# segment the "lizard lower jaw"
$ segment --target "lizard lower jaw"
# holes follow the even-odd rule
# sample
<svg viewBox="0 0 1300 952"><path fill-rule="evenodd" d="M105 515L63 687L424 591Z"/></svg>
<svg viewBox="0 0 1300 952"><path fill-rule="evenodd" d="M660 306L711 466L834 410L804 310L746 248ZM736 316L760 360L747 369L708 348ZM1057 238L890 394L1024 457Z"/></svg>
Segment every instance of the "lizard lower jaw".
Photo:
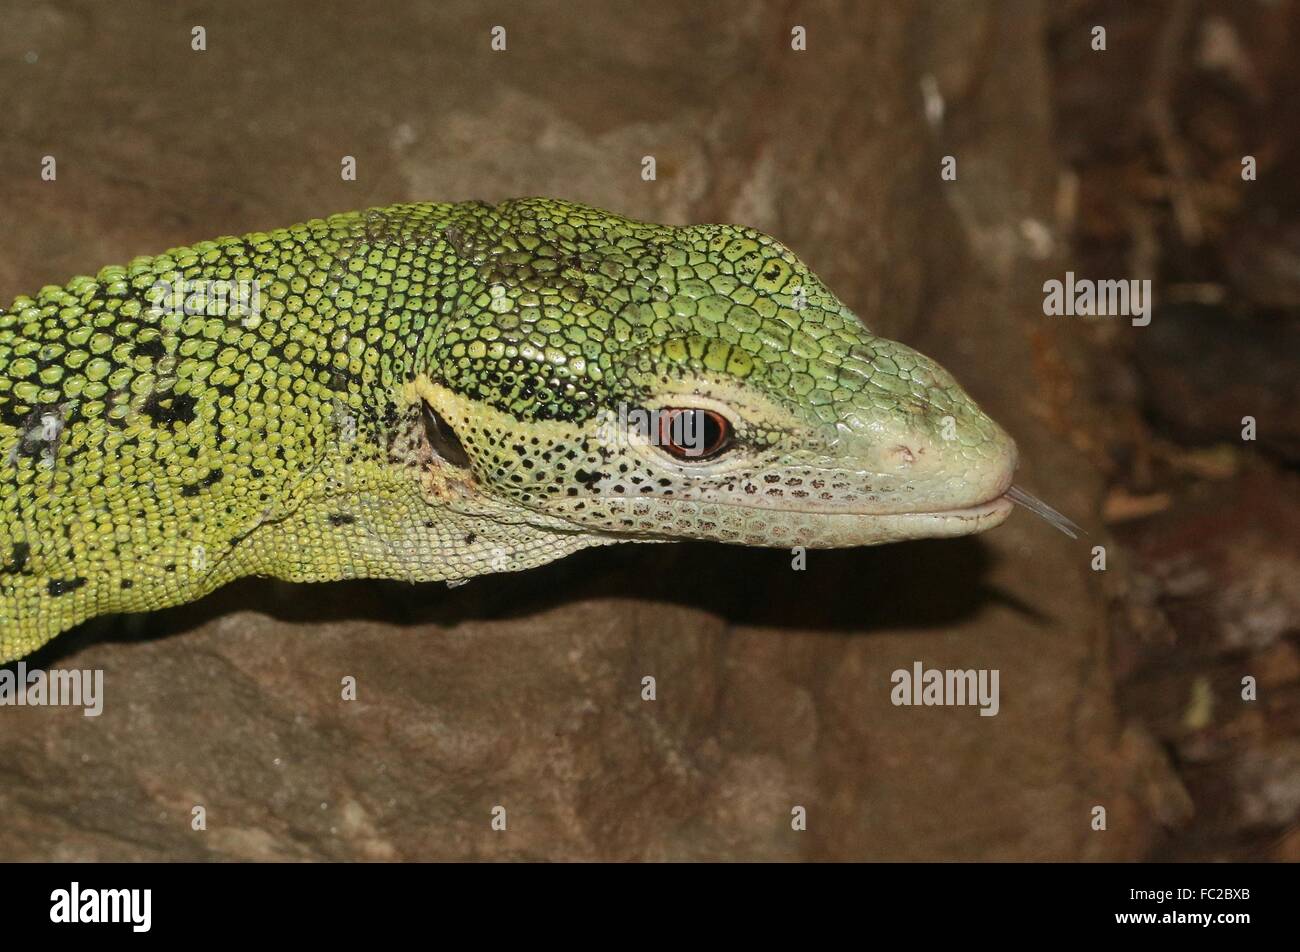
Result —
<svg viewBox="0 0 1300 952"><path fill-rule="evenodd" d="M837 547L873 544L914 539L964 536L979 533L998 526L1007 519L1015 505L1004 495L980 504L956 509L922 512L881 514L868 513L854 514L839 513L817 519L824 534L822 545Z"/></svg>
<svg viewBox="0 0 1300 952"><path fill-rule="evenodd" d="M1006 495L1001 495L978 505L954 509L926 512L902 513L880 518L901 518L922 520L927 519L942 521L954 521L958 524L965 523L988 523L988 527L1000 524L1010 513L1015 506Z"/></svg>

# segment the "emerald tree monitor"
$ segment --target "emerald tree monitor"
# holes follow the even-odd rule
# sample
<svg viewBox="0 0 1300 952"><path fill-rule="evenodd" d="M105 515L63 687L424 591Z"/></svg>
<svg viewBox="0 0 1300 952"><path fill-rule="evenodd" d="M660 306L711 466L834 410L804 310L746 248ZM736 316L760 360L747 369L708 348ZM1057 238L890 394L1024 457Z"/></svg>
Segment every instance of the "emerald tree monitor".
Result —
<svg viewBox="0 0 1300 952"><path fill-rule="evenodd" d="M693 538L757 546L843 547L979 532L1002 523L1017 500L1062 523L1052 511L1011 487L1016 446L937 363L899 343L877 337L790 251L767 234L730 225L660 226L563 200L531 199L502 202L416 203L338 215L268 232L204 241L19 297L0 313L0 661L21 657L83 619L109 612L150 610L192 600L235 578L258 573L296 581L368 577L450 581L536 566L596 544Z"/></svg>

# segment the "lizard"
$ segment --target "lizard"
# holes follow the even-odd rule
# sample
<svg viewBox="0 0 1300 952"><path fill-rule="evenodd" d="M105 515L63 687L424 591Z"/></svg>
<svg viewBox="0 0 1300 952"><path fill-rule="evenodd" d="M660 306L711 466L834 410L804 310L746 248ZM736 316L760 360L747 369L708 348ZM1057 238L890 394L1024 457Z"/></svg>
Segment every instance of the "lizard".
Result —
<svg viewBox="0 0 1300 952"><path fill-rule="evenodd" d="M241 576L266 575L299 582L374 577L458 583L483 574L528 569L595 545L690 538L757 546L831 548L977 533L1002 523L1015 501L1057 515L1011 485L1017 446L938 363L903 344L875 335L787 247L762 232L734 225L658 226L569 201L535 198L500 202L406 203L315 219L286 228L198 242L18 297L0 313L0 663L22 657L86 618L108 613L150 611L196 599Z"/></svg>

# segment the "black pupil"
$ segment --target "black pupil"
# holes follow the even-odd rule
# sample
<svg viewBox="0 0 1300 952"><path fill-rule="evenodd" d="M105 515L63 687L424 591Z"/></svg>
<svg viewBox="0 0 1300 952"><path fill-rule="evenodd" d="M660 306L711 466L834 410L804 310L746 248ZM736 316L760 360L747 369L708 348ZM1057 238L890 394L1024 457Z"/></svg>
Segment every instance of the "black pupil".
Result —
<svg viewBox="0 0 1300 952"><path fill-rule="evenodd" d="M717 415L700 411L694 411L697 417L696 424L696 432L702 434L702 445L704 449L704 454L708 455L714 452L720 447L725 435L723 428Z"/></svg>
<svg viewBox="0 0 1300 952"><path fill-rule="evenodd" d="M681 409L671 411L663 445L674 456L681 459L702 460L712 456L724 449L730 438L730 424L719 413L698 409Z"/></svg>

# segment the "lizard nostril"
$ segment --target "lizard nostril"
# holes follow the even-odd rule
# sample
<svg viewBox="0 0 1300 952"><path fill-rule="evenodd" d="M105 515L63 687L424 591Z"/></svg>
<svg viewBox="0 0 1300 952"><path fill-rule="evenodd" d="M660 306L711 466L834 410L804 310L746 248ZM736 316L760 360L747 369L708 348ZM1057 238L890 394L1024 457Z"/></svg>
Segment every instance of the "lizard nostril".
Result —
<svg viewBox="0 0 1300 952"><path fill-rule="evenodd" d="M899 445L893 448L894 455L904 464L909 465L915 462L915 455L909 447L903 445Z"/></svg>

